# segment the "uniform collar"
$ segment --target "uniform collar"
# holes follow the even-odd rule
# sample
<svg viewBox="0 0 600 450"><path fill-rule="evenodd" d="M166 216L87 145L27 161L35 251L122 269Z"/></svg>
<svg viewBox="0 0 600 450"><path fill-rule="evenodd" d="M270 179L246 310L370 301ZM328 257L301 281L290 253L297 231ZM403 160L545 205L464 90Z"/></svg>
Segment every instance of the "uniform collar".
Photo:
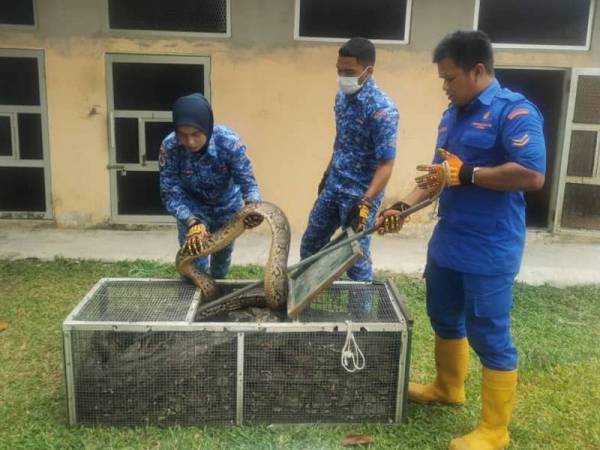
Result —
<svg viewBox="0 0 600 450"><path fill-rule="evenodd" d="M216 157L217 155L216 144L215 146L214 139L214 131L213 134L211 137L207 150L207 154L211 155L212 157Z"/></svg>
<svg viewBox="0 0 600 450"><path fill-rule="evenodd" d="M494 78L490 83L479 95L475 100L478 100L482 104L487 106L491 105L492 102L497 93L500 89L500 83Z"/></svg>
<svg viewBox="0 0 600 450"><path fill-rule="evenodd" d="M494 78L487 87L476 97L468 103L465 107L461 108L455 105L451 105L450 110L454 110L456 114L460 114L470 112L475 106L482 105L489 106L498 92L501 88L499 82Z"/></svg>

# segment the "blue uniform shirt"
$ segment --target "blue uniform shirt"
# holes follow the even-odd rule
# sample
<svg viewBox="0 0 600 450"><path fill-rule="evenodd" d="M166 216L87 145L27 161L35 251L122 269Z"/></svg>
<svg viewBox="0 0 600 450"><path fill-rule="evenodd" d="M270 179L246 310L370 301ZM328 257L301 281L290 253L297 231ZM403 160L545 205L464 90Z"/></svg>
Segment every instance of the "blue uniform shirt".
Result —
<svg viewBox="0 0 600 450"><path fill-rule="evenodd" d="M446 188L442 194L439 205L439 220L429 244L429 256L440 266L463 272L489 275L517 273L520 266L525 240L525 200L522 192L501 192L470 185ZM444 148L458 156L465 164L481 167L494 167L509 162L513 162L540 173L545 174L545 145L543 131L543 119L537 108L522 95L503 88L495 80L462 111L453 105L444 113L438 130L437 147ZM440 163L437 155L433 162Z"/></svg>
<svg viewBox="0 0 600 450"><path fill-rule="evenodd" d="M261 201L260 192L253 173L251 161L246 155L246 149L237 134L226 126L216 125L207 148L201 155L189 152L179 143L174 132L168 135L163 141L159 155L160 183L161 198L168 212L184 223L192 214L205 223L210 219L231 215L241 208L243 201Z"/></svg>
<svg viewBox="0 0 600 450"><path fill-rule="evenodd" d="M399 117L397 109L392 101L379 88L372 79L368 79L357 94L351 95L338 92L335 102L336 132L331 169L325 188L330 189L335 193L357 197L362 197L371 182L379 162L394 159L396 154L396 140ZM382 191L379 197L384 196Z"/></svg>

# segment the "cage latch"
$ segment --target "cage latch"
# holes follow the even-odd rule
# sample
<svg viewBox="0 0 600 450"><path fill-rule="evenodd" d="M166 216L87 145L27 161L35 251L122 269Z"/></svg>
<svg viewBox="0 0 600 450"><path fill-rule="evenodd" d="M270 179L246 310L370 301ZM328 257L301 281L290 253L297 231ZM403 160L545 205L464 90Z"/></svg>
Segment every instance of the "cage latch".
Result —
<svg viewBox="0 0 600 450"><path fill-rule="evenodd" d="M341 353L341 363L343 367L347 372L352 373L364 369L366 363L365 358L356 341L352 330L351 321L345 321L347 327L347 331L345 343Z"/></svg>

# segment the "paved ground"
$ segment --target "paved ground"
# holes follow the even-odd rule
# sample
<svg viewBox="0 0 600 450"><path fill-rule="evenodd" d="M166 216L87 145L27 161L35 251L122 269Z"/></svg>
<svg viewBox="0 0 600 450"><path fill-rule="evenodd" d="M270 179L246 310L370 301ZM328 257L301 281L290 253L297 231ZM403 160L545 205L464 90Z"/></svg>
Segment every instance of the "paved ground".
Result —
<svg viewBox="0 0 600 450"><path fill-rule="evenodd" d="M173 262L177 247L175 227L150 228L142 231L103 229L89 229L85 230L61 229L45 226L35 226L6 222L0 224L0 258L29 258L52 259L56 256L96 259L111 261L145 259ZM519 279L532 284L547 283L558 286L593 283L600 284L600 239L563 236L558 237L545 233L530 233ZM427 237L377 236L373 240L372 251L375 268L419 276L424 267ZM270 237L259 230L245 234L237 240L233 258L235 264L264 264L267 258ZM294 234L289 263L293 265L298 260L299 236Z"/></svg>

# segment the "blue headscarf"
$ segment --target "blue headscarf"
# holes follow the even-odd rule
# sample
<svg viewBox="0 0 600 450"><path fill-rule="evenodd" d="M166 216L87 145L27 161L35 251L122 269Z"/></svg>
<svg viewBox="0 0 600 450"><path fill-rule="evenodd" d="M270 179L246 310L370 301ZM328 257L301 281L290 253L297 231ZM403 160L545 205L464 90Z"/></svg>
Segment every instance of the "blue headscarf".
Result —
<svg viewBox="0 0 600 450"><path fill-rule="evenodd" d="M175 129L179 126L189 126L201 130L207 137L206 145L200 150L202 151L208 146L213 130L214 123L212 110L209 101L200 93L193 94L181 97L176 100L173 107L173 124Z"/></svg>

